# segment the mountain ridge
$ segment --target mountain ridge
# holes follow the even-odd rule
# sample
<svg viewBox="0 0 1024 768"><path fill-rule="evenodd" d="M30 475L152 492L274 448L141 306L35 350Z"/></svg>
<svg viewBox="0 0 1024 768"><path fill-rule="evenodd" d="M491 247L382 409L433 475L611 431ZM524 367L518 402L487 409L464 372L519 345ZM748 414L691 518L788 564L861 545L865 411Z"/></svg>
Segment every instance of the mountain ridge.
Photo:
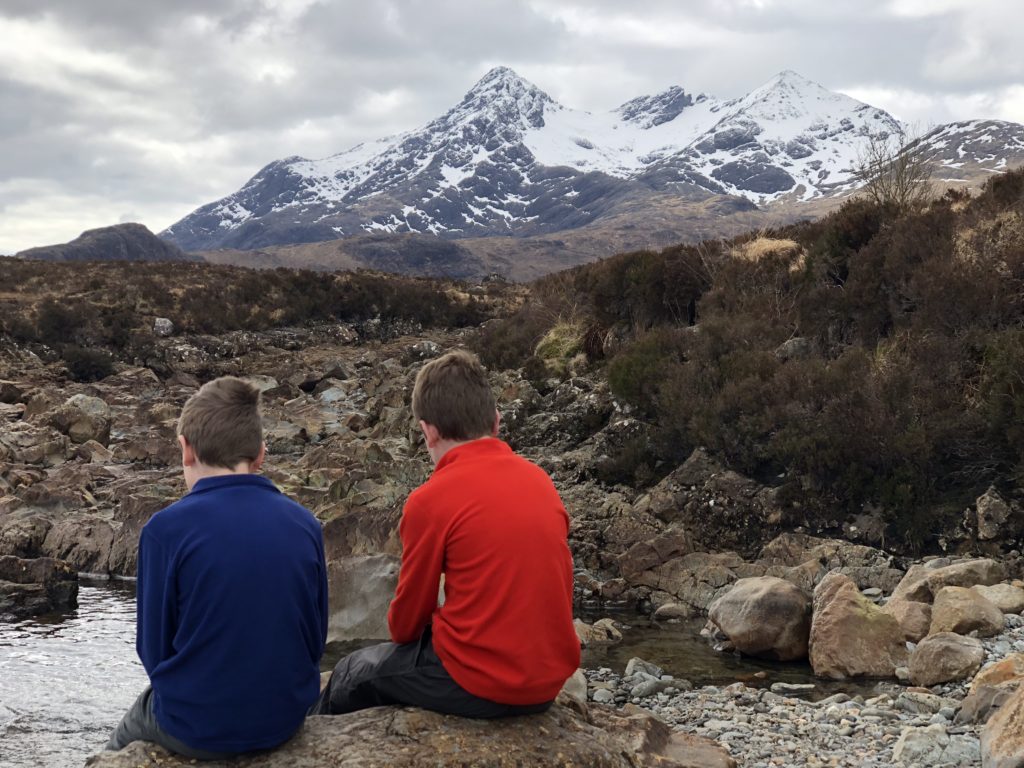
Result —
<svg viewBox="0 0 1024 768"><path fill-rule="evenodd" d="M641 200L669 195L695 205L719 194L739 198L752 206L767 209L840 198L857 188L856 160L869 135L906 137L906 126L884 111L830 90L791 70L784 70L740 98L725 100L673 86L657 94L636 97L607 112L587 112L566 107L508 67L496 67L487 72L452 108L419 128L359 145L317 161L293 156L267 164L237 192L202 206L160 234L186 250L249 249L327 241L354 235L420 233L447 239L544 236L595 225ZM1006 168L1024 161L1024 127L1006 123L1003 131L1014 136L1009 154L981 161L979 137L960 132L934 135L935 145L926 148L940 166L954 165L964 144L974 146L975 156L961 165L979 176L1001 161Z"/></svg>

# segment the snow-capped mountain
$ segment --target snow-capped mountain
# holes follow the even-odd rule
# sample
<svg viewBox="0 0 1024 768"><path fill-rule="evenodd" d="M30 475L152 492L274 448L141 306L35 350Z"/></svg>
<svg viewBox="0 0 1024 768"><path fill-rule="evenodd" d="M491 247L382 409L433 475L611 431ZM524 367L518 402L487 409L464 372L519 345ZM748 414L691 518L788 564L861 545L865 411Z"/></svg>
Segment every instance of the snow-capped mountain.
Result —
<svg viewBox="0 0 1024 768"><path fill-rule="evenodd" d="M266 166L238 192L200 208L161 234L186 250L262 247L277 244L314 242L370 233L428 233L449 238L548 234L587 225L649 198L702 201L718 195L729 196L719 208L729 213L785 201L807 201L846 192L855 187L853 172L861 148L869 135L903 135L904 127L886 112L829 90L788 70L741 98L725 101L673 87L657 95L638 97L607 113L593 113L567 108L510 69L501 66L488 72L455 107L420 129L359 146L319 161L292 157ZM946 151L967 134L945 133Z"/></svg>

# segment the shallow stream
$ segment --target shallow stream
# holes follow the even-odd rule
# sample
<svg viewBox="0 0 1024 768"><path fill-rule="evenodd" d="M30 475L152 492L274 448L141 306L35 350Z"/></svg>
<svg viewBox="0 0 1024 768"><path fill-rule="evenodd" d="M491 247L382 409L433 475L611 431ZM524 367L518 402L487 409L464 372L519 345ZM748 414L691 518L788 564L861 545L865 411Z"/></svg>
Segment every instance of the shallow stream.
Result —
<svg viewBox="0 0 1024 768"><path fill-rule="evenodd" d="M135 652L135 595L134 582L81 580L78 610L15 622L0 622L0 764L5 768L81 768L87 756L102 749L113 727L146 684L146 676ZM585 667L609 667L620 674L631 656L638 656L662 666L666 672L700 685L720 685L742 680L751 685L769 685L774 682L817 683L816 697L843 690L848 693L870 693L871 685L823 683L812 676L806 664L772 664L715 653L699 635L702 622L657 625L626 614L614 617L629 625L619 646L585 652ZM333 644L325 656L323 668L328 670L341 655L361 643Z"/></svg>

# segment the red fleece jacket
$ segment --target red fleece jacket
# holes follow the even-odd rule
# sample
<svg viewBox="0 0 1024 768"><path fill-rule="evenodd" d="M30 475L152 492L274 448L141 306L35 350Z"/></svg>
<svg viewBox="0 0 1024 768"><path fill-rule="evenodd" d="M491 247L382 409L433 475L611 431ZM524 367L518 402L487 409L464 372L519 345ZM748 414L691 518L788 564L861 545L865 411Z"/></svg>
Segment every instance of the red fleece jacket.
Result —
<svg viewBox="0 0 1024 768"><path fill-rule="evenodd" d="M460 445L445 454L429 480L409 496L400 525L403 552L398 586L387 617L393 642L402 643L416 641L431 621L435 651L452 678L468 692L495 702L514 705L536 704L553 699L580 662L580 645L574 629L572 613L573 565L567 542L569 518L551 480L541 468L518 456L501 440L485 438ZM444 572L444 605L438 608L438 587Z"/></svg>

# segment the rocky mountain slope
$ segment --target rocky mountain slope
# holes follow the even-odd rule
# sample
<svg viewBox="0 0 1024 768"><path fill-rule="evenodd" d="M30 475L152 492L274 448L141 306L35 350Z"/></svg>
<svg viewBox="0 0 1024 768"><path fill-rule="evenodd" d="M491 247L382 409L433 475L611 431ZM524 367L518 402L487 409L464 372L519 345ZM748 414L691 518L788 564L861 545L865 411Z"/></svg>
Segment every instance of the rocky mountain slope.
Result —
<svg viewBox="0 0 1024 768"><path fill-rule="evenodd" d="M673 87L657 95L638 97L607 113L593 113L567 108L505 66L489 71L455 107L420 129L365 144L319 161L293 157L268 164L238 192L202 207L160 234L188 250L267 248L274 245L316 242L376 233L418 233L454 239L502 236L535 237L605 225L628 210L682 208L705 224L700 236L719 236L729 217L771 207L776 218L808 215L799 204L832 199L854 190L857 156L869 135L904 136L904 126L884 111L828 90L794 72L784 71L740 99L723 100ZM1015 124L978 121L939 127L922 140L931 159L963 181L1024 162L1024 128ZM709 201L718 201L700 217L692 214L693 206L707 206ZM650 229L642 216L630 223L640 231Z"/></svg>
<svg viewBox="0 0 1024 768"><path fill-rule="evenodd" d="M174 244L161 239L143 225L135 223L128 223L85 231L76 239L64 244L37 247L20 252L16 256L21 258L52 261L198 261L198 257L186 253Z"/></svg>

